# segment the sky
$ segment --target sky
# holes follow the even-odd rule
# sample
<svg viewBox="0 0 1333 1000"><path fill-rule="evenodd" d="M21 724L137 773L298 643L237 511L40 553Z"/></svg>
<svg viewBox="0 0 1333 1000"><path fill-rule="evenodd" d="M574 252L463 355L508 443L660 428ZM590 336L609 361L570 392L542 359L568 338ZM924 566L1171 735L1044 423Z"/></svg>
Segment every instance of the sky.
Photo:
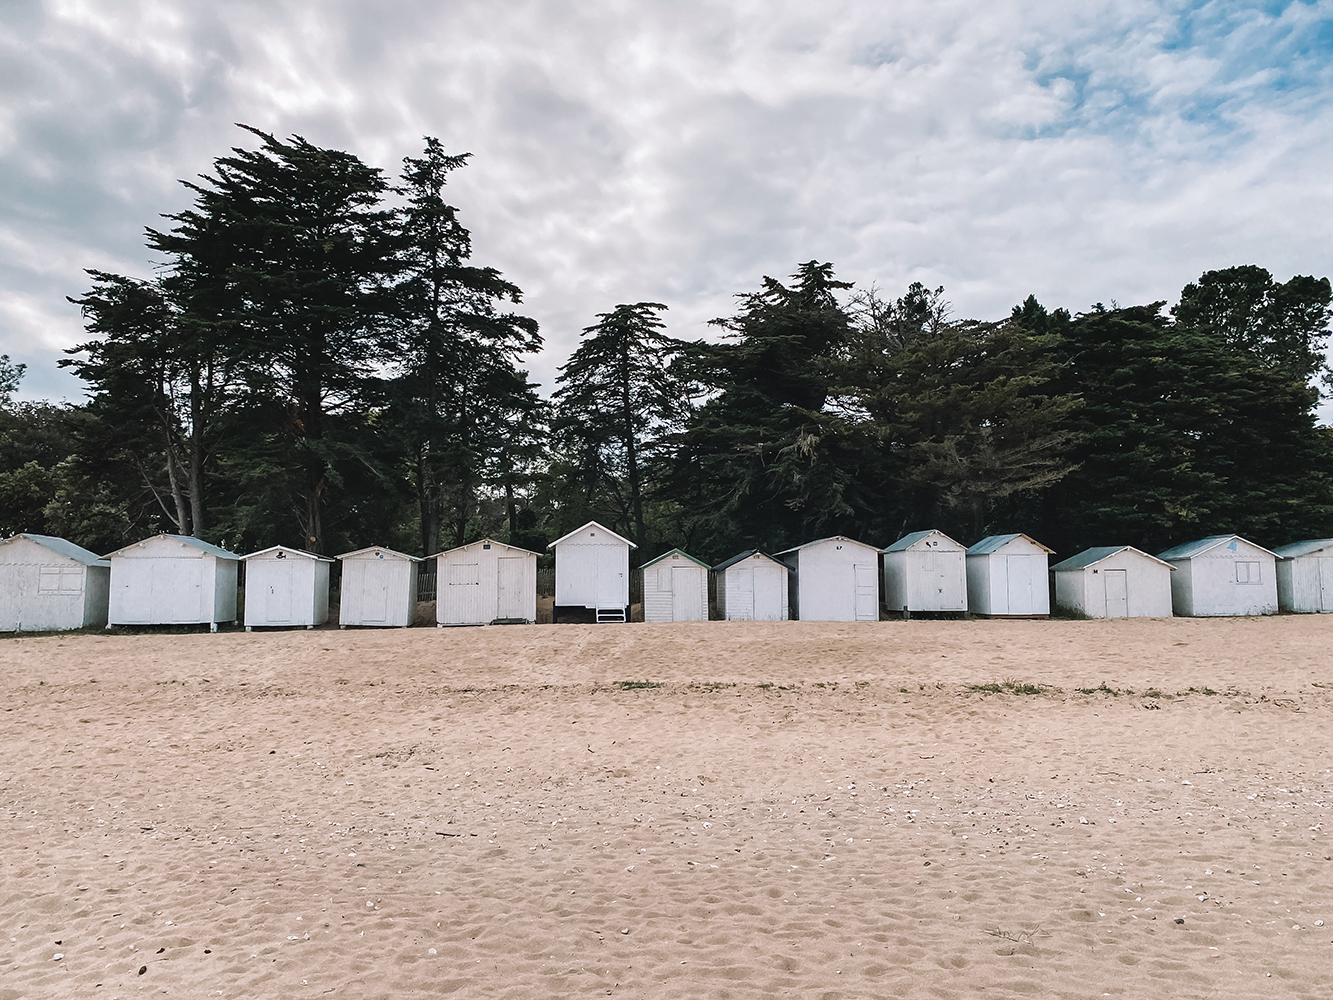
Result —
<svg viewBox="0 0 1333 1000"><path fill-rule="evenodd" d="M474 238L474 263L497 267L524 291L523 310L540 322L546 349L525 361L546 393L584 328L620 302L663 301L670 334L687 339L710 335L707 320L734 312L736 296L811 259L832 262L839 277L896 297L914 280L943 289L956 317L999 318L1030 293L1051 308L1175 301L1182 287L1208 269L1258 263L1278 277L1333 271L1333 0L1256 3L1117 0L823 0L633 0L393 0L155 2L148 0L0 0L0 352L29 366L19 398L82 399L81 384L56 362L84 337L78 310L65 299L88 290L87 267L148 278L161 263L144 247L143 230L191 201L180 181L209 171L213 159L257 142L235 122L351 152L393 175L429 134L473 159L451 178L449 194Z"/></svg>

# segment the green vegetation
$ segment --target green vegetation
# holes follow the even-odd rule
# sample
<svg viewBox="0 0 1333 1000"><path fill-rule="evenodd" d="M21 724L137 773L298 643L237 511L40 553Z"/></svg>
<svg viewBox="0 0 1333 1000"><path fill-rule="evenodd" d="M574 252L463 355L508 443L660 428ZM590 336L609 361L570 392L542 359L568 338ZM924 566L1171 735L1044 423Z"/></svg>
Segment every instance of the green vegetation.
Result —
<svg viewBox="0 0 1333 1000"><path fill-rule="evenodd" d="M635 690L660 688L664 686L662 683L649 681L623 680L615 683L622 690Z"/></svg>
<svg viewBox="0 0 1333 1000"><path fill-rule="evenodd" d="M971 693L995 694L1006 693L1024 695L1037 695L1045 693L1050 690L1049 686L1018 681L1013 679L1006 679L1002 681L968 685L967 690Z"/></svg>
<svg viewBox="0 0 1333 1000"><path fill-rule="evenodd" d="M712 321L721 337L687 342L668 335L665 305L639 301L598 312L544 400L520 363L544 344L515 284L473 257L472 237L444 196L448 179L469 162L432 139L393 176L345 152L248 129L246 141L184 187L188 201L146 238L160 269L148 279L90 270L88 290L70 300L81 312L88 338L63 361L88 385L86 405L15 402L24 368L0 356L0 536L25 531L57 534L102 553L161 531L197 535L241 552L281 543L327 553L381 543L422 556L485 535L537 550L591 518L636 541L645 559L677 545L710 562L752 546L771 551L839 532L880 545L927 524L969 543L988 533L1023 530L1064 554L1114 539L1152 552L1206 533L1236 531L1264 545L1333 534L1333 433L1315 422L1333 299L1328 279L1299 275L1282 282L1253 264L1206 272L1177 301L1070 312L1027 299L995 321L952 317L942 289L912 284L896 299L839 280L831 263L809 260L738 295L735 313Z"/></svg>

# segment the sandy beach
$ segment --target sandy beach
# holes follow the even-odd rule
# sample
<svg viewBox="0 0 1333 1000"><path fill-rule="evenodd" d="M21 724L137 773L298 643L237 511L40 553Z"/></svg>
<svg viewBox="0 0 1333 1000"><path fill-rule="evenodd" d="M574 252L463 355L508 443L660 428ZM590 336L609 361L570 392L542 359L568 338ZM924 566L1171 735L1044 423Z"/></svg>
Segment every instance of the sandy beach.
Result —
<svg viewBox="0 0 1333 1000"><path fill-rule="evenodd" d="M75 635L0 639L0 833L0 1000L54 997L825 997L1333 997L1333 788L1333 619L1289 616L1264 619L608 625L157 635Z"/></svg>

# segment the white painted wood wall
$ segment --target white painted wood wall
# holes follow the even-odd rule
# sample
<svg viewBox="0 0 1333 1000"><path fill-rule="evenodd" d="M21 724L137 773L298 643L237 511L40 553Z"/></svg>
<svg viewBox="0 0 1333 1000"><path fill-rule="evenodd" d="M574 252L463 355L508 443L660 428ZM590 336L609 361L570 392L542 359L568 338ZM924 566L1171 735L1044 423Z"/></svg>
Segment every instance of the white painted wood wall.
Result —
<svg viewBox="0 0 1333 1000"><path fill-rule="evenodd" d="M1276 560L1272 554L1252 543L1238 538L1215 546L1207 551L1184 559L1167 559L1177 570L1172 576L1172 591L1174 614L1184 617L1271 615L1278 611Z"/></svg>
<svg viewBox="0 0 1333 1000"><path fill-rule="evenodd" d="M795 570L798 616L800 620L848 621L879 621L879 549L843 536L834 536L777 554Z"/></svg>
<svg viewBox="0 0 1333 1000"><path fill-rule="evenodd" d="M1172 567L1135 549L1127 548L1095 563L1069 570L1053 569L1051 575L1054 581L1057 606L1072 609L1093 618L1140 617L1171 617L1173 613L1171 589Z"/></svg>
<svg viewBox="0 0 1333 1000"><path fill-rule="evenodd" d="M1333 541L1328 546L1293 557L1278 559L1276 566L1279 608L1283 611L1295 613L1333 613Z"/></svg>
<svg viewBox="0 0 1333 1000"><path fill-rule="evenodd" d="M627 609L629 605L629 558L631 543L597 523L591 522L551 544L555 554L555 602L556 607L613 608Z"/></svg>
<svg viewBox="0 0 1333 1000"><path fill-rule="evenodd" d="M995 616L1036 617L1048 615L1050 610L1047 549L1020 535L994 551L974 555L970 550L966 556L968 610L978 614Z"/></svg>
<svg viewBox="0 0 1333 1000"><path fill-rule="evenodd" d="M645 622L708 621L708 572L707 567L678 552L671 552L643 567L643 606Z"/></svg>
<svg viewBox="0 0 1333 1000"><path fill-rule="evenodd" d="M116 625L214 624L235 621L237 616L237 590L239 557L185 536L158 535L107 555L110 566L109 624Z"/></svg>
<svg viewBox="0 0 1333 1000"><path fill-rule="evenodd" d="M110 565L92 553L60 540L85 554L82 560L52 550L36 539L45 537L17 535L0 543L0 632L62 630L103 626L107 623Z"/></svg>
<svg viewBox="0 0 1333 1000"><path fill-rule="evenodd" d="M965 547L938 531L931 531L905 548L895 550L893 546L883 554L885 605L891 611L921 611L925 612L966 611L968 607Z"/></svg>
<svg viewBox="0 0 1333 1000"><path fill-rule="evenodd" d="M417 595L418 558L381 547L370 547L338 556L342 564L339 617L340 626L408 627L414 617Z"/></svg>
<svg viewBox="0 0 1333 1000"><path fill-rule="evenodd" d="M784 621L790 618L789 589L790 570L786 565L762 553L756 552L744 559L718 571L717 599L721 615L727 620Z"/></svg>
<svg viewBox="0 0 1333 1000"><path fill-rule="evenodd" d="M243 556L246 568L244 623L247 629L257 626L311 627L327 622L329 616L330 558L282 546L272 548Z"/></svg>
<svg viewBox="0 0 1333 1000"><path fill-rule="evenodd" d="M438 625L482 625L500 619L520 620L532 622L536 620L537 553L488 539L482 540L437 554L437 585L436 616Z"/></svg>

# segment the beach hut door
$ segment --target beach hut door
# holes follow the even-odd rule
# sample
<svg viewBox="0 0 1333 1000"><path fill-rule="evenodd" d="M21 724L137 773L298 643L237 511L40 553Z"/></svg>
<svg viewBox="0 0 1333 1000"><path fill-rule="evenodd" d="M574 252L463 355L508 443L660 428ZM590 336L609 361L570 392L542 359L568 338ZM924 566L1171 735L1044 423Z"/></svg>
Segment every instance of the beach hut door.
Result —
<svg viewBox="0 0 1333 1000"><path fill-rule="evenodd" d="M363 610L363 620L367 622L386 622L388 618L388 595L392 565L387 561L380 559L364 559L363 590L362 602Z"/></svg>
<svg viewBox="0 0 1333 1000"><path fill-rule="evenodd" d="M293 565L288 561L279 562L274 561L268 575L273 579L266 585L265 604L265 621L276 624L291 622L292 594L293 585L292 576Z"/></svg>
<svg viewBox="0 0 1333 1000"><path fill-rule="evenodd" d="M622 561L622 548L614 545L594 545L595 557L597 607L607 608L624 607L627 602L627 596Z"/></svg>
<svg viewBox="0 0 1333 1000"><path fill-rule="evenodd" d="M766 566L754 572L753 581L752 618L756 620L773 621L787 619L787 610L783 605L782 586L785 569Z"/></svg>
<svg viewBox="0 0 1333 1000"><path fill-rule="evenodd" d="M1009 555L1007 559L1008 595L1008 614L1032 614L1035 609L1033 590L1032 569L1033 556L1028 555Z"/></svg>
<svg viewBox="0 0 1333 1000"><path fill-rule="evenodd" d="M447 606L458 621L466 623L477 623L491 620L492 616L483 612L481 606L480 567L479 563L465 563L451 562L446 565Z"/></svg>
<svg viewBox="0 0 1333 1000"><path fill-rule="evenodd" d="M684 621L695 620L698 616L697 604L699 596L696 588L690 588L691 570L687 567L671 567L671 577L673 621Z"/></svg>
<svg viewBox="0 0 1333 1000"><path fill-rule="evenodd" d="M854 568L855 582L855 608L856 620L878 620L878 574L874 565L855 564Z"/></svg>
<svg viewBox="0 0 1333 1000"><path fill-rule="evenodd" d="M122 617L128 622L149 622L153 618L154 600L154 569L156 561L149 559L125 559L117 567L117 586L122 590Z"/></svg>
<svg viewBox="0 0 1333 1000"><path fill-rule="evenodd" d="M730 571L735 579L734 595L730 595L727 606L727 617L737 620L754 620L760 618L758 587L762 574L756 574L752 567L738 567ZM730 596L735 598L733 608Z"/></svg>
<svg viewBox="0 0 1333 1000"><path fill-rule="evenodd" d="M1333 612L1333 558L1320 558L1318 562L1321 588L1321 610L1327 612Z"/></svg>
<svg viewBox="0 0 1333 1000"><path fill-rule="evenodd" d="M1128 617L1127 584L1127 571L1122 569L1111 569L1104 572L1106 599L1106 617L1111 618Z"/></svg>
<svg viewBox="0 0 1333 1000"><path fill-rule="evenodd" d="M525 557L500 557L498 561L498 613L496 617L517 619L528 617L531 612L525 608L522 591Z"/></svg>

